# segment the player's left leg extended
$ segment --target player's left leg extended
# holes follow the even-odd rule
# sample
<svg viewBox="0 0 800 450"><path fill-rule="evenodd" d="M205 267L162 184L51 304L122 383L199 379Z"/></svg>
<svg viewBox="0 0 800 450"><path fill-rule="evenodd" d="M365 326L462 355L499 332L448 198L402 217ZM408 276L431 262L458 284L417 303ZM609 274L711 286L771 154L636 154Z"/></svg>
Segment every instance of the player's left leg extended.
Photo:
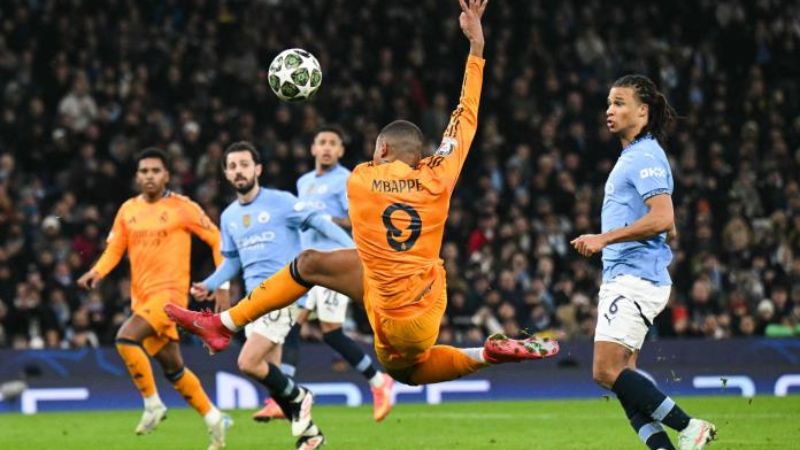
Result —
<svg viewBox="0 0 800 450"><path fill-rule="evenodd" d="M444 345L434 345L439 333L439 326L447 304L446 289L442 270L441 277L436 280L425 295L416 303L399 314L376 310L370 304L369 295L365 296L365 304L375 335L375 349L379 360L393 378L409 385L420 385L452 380L468 375L492 364L544 358L558 353L558 344L554 341L546 341L533 337L523 340L510 339L504 336L491 336L482 348L460 348Z"/></svg>

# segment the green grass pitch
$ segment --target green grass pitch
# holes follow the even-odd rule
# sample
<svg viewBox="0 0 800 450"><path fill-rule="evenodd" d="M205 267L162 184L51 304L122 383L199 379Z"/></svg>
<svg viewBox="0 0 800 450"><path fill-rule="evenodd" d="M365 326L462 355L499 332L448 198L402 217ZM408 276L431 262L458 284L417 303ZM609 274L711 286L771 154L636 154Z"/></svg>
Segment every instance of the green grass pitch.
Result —
<svg viewBox="0 0 800 450"><path fill-rule="evenodd" d="M328 438L326 449L335 450L423 450L444 449L549 450L594 449L635 450L644 448L630 428L616 400L600 398L591 400L451 403L441 405L399 404L383 424L373 423L369 407L351 408L335 406L316 406L313 416ZM171 409L166 421L151 435L137 436L132 433L140 415L139 411L47 413L31 416L0 414L0 448L9 450L136 449L206 449L207 439L202 420L189 409ZM800 395L782 398L758 397L751 400L738 397L683 398L677 400L690 413L714 421L718 427L719 439L709 449L787 450L800 448ZM286 421L259 424L250 420L251 411L240 410L231 412L236 424L229 432L227 449L294 449L294 441Z"/></svg>

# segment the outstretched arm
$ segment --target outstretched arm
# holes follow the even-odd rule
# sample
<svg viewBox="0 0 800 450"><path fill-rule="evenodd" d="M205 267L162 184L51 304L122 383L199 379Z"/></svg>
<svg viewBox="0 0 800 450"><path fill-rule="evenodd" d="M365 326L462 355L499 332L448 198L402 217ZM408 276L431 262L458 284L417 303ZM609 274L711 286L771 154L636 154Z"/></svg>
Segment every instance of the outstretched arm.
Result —
<svg viewBox="0 0 800 450"><path fill-rule="evenodd" d="M470 43L470 55L483 59L484 43L484 38L481 21L482 16L488 3L488 0L459 0L462 11L459 17L459 23L462 30Z"/></svg>
<svg viewBox="0 0 800 450"><path fill-rule="evenodd" d="M479 105L483 78L483 71L485 62L483 58L484 40L481 18L487 4L487 0L469 0L469 5L463 0L459 0L462 10L459 18L459 22L463 32L470 42L470 53L467 59L463 83L458 105L451 115L449 123L446 129L440 146L428 161L429 166L437 170L441 170L443 176L449 180L450 189L454 188L477 130Z"/></svg>
<svg viewBox="0 0 800 450"><path fill-rule="evenodd" d="M121 207L116 216L112 229L109 234L107 240L107 246L99 259L92 268L77 280L77 284L81 287L87 289L93 289L101 279L105 277L119 262L127 250L128 243L123 211L123 207Z"/></svg>
<svg viewBox="0 0 800 450"><path fill-rule="evenodd" d="M224 256L221 264L216 269L214 273L201 282L193 284L192 289L200 288L204 288L208 291L213 291L218 289L238 274L241 268L241 262L238 256Z"/></svg>

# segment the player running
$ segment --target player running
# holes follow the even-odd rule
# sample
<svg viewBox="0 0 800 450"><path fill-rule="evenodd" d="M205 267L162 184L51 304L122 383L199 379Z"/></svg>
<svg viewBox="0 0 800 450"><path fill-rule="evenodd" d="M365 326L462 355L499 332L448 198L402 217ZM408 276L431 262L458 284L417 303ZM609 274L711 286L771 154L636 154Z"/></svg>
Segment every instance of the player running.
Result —
<svg viewBox="0 0 800 450"><path fill-rule="evenodd" d="M258 287L258 283L278 271L300 252L300 230L313 230L340 247L353 246L348 234L315 209L303 207L294 195L284 191L261 188L258 179L262 172L260 156L254 146L247 142L237 142L229 146L223 154L224 171L226 178L236 191L237 199L224 210L221 217L223 261L214 273L203 281L192 285L191 291L194 296L201 299L243 270L245 285L248 292ZM237 361L241 371L266 387L271 397L291 420L292 435L300 437L297 443L297 449L314 449L322 445L325 439L321 431L312 421L311 412L313 397L310 391L298 385L279 369L282 343L294 324L298 314L297 305L292 304L264 315L245 327L247 339Z"/></svg>
<svg viewBox="0 0 800 450"><path fill-rule="evenodd" d="M364 350L343 332L342 327L347 315L347 310L350 299L344 294L319 286L314 286L305 298L297 303L301 307L298 322L304 323L312 312L316 314L323 334L323 341L336 351L369 381L373 397L373 418L379 422L387 416L392 407L391 394L394 381L391 377L379 371ZM300 203L305 208L310 208L330 217L334 223L346 229L351 228L348 212L349 208L347 197L346 184L351 172L339 164L339 159L344 155L343 133L335 127L326 127L317 131L312 141L311 153L315 160L315 169L300 177L297 182L297 190ZM302 249L332 250L342 247L340 243L313 229L308 229L301 234ZM281 417L279 408L269 399L265 407L253 416L258 420L267 420ZM297 350L286 353L299 355ZM293 345L300 345L295 339ZM287 363L285 353L283 362ZM287 341L284 348L291 344Z"/></svg>
<svg viewBox="0 0 800 450"><path fill-rule="evenodd" d="M149 148L137 155L137 170L135 179L141 194L128 200L120 207L107 240L107 247L93 268L79 278L76 284L90 290L115 267L127 250L131 268L131 294L133 315L123 323L116 336L116 347L144 401L144 412L135 430L137 434L145 434L154 430L166 417L167 409L159 397L148 355L154 356L161 366L166 377L186 400L205 420L211 440L209 450L222 449L225 445L225 432L233 423L212 404L195 374L185 367L180 351L176 326L164 313L165 305L187 306L190 275L191 234L195 234L212 247L215 261L221 262L219 235L216 227L196 203L167 189L170 177L168 157L161 149ZM217 293L227 303L227 291Z"/></svg>
<svg viewBox="0 0 800 450"><path fill-rule="evenodd" d="M627 75L615 81L609 93L606 115L608 130L619 138L623 149L607 180L601 215L603 233L578 236L571 243L582 256L589 257L602 250L603 280L599 294L598 316L595 336L593 374L595 381L616 394L637 434L650 449L675 450L661 424L679 431L679 449L684 450L702 450L715 437L716 429L712 423L690 417L651 382L635 370L637 357L652 321L665 307L670 296L671 280L667 268L673 256L667 241L675 235L674 216L672 200L673 180L668 160L660 143L665 142L675 114L662 93L658 92L650 79L641 75Z"/></svg>
<svg viewBox="0 0 800 450"><path fill-rule="evenodd" d="M446 305L445 271L439 255L450 198L476 132L478 108L482 82L484 38L480 19L487 5L487 0L461 0L460 26L471 44L459 104L453 113L440 147L433 156L423 158L424 138L418 126L406 121L395 121L384 127L377 138L373 161L357 165L347 185L356 250L346 249L327 252L305 250L289 265L264 282L237 306L222 314L203 314L168 305L167 312L176 322L201 338L211 349L220 350L227 346L234 331L267 312L286 307L316 284L363 301L375 336L375 349L379 360L393 378L406 384L417 385L452 380L472 373L491 364L545 358L558 353L558 342L534 337L518 340L499 335L491 336L481 348L462 349L435 344Z"/></svg>

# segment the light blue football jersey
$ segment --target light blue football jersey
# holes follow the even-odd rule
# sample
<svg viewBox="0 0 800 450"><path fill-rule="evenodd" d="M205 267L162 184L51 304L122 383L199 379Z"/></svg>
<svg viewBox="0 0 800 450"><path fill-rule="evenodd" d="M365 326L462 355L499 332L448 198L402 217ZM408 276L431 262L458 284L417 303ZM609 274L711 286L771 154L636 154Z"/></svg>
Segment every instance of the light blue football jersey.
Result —
<svg viewBox="0 0 800 450"><path fill-rule="evenodd" d="M352 172L340 165L319 176L313 171L306 173L297 180L297 189L299 201L303 208L329 215L335 218L347 218L349 209L346 191L346 182ZM331 240L317 230L313 229L308 229L301 234L302 249L310 249L328 250L341 247L341 245Z"/></svg>
<svg viewBox="0 0 800 450"><path fill-rule="evenodd" d="M645 201L653 196L661 194L672 194L674 186L671 170L665 153L655 138L649 135L635 141L623 150L609 176L606 184L601 216L603 233L630 225L645 215L648 211ZM608 282L621 275L632 275L652 282L658 285L671 285L671 279L667 269L672 259L672 252L666 241L666 232L643 240L625 242L608 245L602 251L603 271L603 281Z"/></svg>
<svg viewBox="0 0 800 450"><path fill-rule="evenodd" d="M315 211L299 207L297 198L291 193L262 187L254 200L246 205L235 201L224 210L221 216L222 252L223 256L231 258L238 257L241 263L245 286L248 293L254 289L264 280L268 278L292 261L300 252L300 232L307 228L308 221Z"/></svg>

